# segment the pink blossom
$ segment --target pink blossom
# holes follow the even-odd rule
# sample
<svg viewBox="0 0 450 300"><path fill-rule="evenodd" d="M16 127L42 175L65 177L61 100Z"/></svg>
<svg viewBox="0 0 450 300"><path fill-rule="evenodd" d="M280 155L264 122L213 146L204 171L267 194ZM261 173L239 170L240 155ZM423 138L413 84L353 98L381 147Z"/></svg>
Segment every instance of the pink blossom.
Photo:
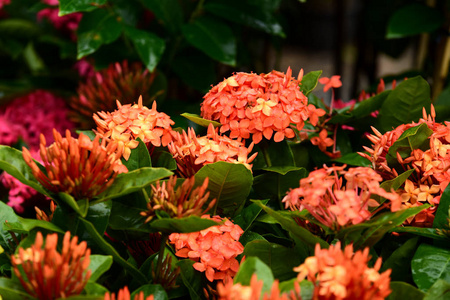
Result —
<svg viewBox="0 0 450 300"><path fill-rule="evenodd" d="M0 0L0 9L2 9L2 7L11 3L11 0Z"/></svg>

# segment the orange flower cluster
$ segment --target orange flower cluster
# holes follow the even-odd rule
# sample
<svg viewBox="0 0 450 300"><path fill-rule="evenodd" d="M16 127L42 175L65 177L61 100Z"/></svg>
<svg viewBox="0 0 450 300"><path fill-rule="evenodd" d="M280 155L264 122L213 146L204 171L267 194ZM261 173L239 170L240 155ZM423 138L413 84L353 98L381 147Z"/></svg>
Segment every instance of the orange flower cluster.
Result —
<svg viewBox="0 0 450 300"><path fill-rule="evenodd" d="M214 206L216 198L209 202L207 207L203 208L207 201L210 193L206 191L208 186L209 180L207 176L202 185L194 189L193 188L195 184L195 177L186 178L180 187L176 188L177 182L177 176L171 176L168 181L164 181L161 185L159 181L156 184L156 186L152 185L152 197L147 205L148 209L147 211L140 213L147 218L145 222L149 222L155 215L155 210L162 210L169 214L171 217L180 218L191 216L201 216Z"/></svg>
<svg viewBox="0 0 450 300"><path fill-rule="evenodd" d="M315 256L306 258L303 264L293 270L299 273L298 280L306 279L312 282L315 286L313 294L313 299L329 300L344 300L348 299L371 300L379 300L384 299L391 293L390 286L390 269L380 274L379 271L382 263L381 258L378 258L373 268L369 268L367 265L371 257L368 255L369 248L353 253L353 245L347 245L343 252L339 241L335 245L331 245L329 249L320 249L319 243L315 247Z"/></svg>
<svg viewBox="0 0 450 300"><path fill-rule="evenodd" d="M188 233L174 233L169 236L170 243L174 244L176 252L175 255L179 257L188 258L195 261L193 267L200 272L205 272L206 278L211 282L215 280L231 281L239 268L239 263L235 258L243 252L244 248L239 239L243 232L240 226L232 223L230 220L221 218L220 216L215 216L203 215L202 218L212 220L218 222L223 222L223 225L213 226L198 232Z"/></svg>
<svg viewBox="0 0 450 300"><path fill-rule="evenodd" d="M295 126L298 130L302 129L310 114L308 107L307 98L300 90L299 86L302 75L302 71L297 79L292 77L292 71L289 67L286 74L276 71L266 74L259 74L239 72L213 87L205 96L201 108L201 116L206 119L219 121L222 125L220 129L221 134L230 130L230 137L248 139L251 134L253 142L257 145L263 138L270 140L273 135L274 142L281 142L285 137L292 138L296 135L290 126Z"/></svg>
<svg viewBox="0 0 450 300"><path fill-rule="evenodd" d="M41 133L40 154L41 158L47 173L42 172L34 161L29 151L23 147L23 157L25 161L32 170L33 174L36 178L45 188L54 193L63 192L70 194L77 200L84 199L91 199L98 195L110 186L119 173L127 172L127 168L120 162L121 152L117 150L117 144L111 143L105 147L105 141L99 142L98 136L92 141L85 135L81 133L77 139L71 136L70 131L66 130L66 136L64 139L55 129L53 132L55 142L46 148L46 140Z"/></svg>
<svg viewBox="0 0 450 300"><path fill-rule="evenodd" d="M117 62L109 65L108 68L95 73L92 77L88 78L85 83L80 83L76 95L71 98L69 102L71 107L70 118L84 129L92 129L95 125L92 119L92 115L99 111L111 111L115 109L115 99L119 99L124 104L128 104L135 99L142 95L151 102L156 95L152 95L150 90L157 73L151 73L144 67L142 63L129 63L126 60L121 63Z"/></svg>
<svg viewBox="0 0 450 300"><path fill-rule="evenodd" d="M117 294L117 296L113 293L110 294L109 292L105 293L104 298L104 300L131 300L131 295L129 290L127 286L125 286L125 287L119 290ZM152 295L145 297L143 291L138 292L133 299L134 300L154 300L154 296Z"/></svg>
<svg viewBox="0 0 450 300"><path fill-rule="evenodd" d="M64 236L62 250L60 254L57 250L58 234L48 234L44 245L43 235L39 231L36 236L35 242L31 247L26 249L20 248L18 254L11 257L12 266L15 274L27 292L34 297L40 300L44 300L62 298L80 294L90 278L91 272L87 269L90 263L90 252L85 241L77 245L78 239L77 237L70 238L70 232L66 232Z"/></svg>
<svg viewBox="0 0 450 300"><path fill-rule="evenodd" d="M346 165L339 167L325 167L311 172L308 177L300 180L300 187L289 191L283 200L286 207L292 210L299 210L306 209L320 222L333 230L338 230L343 227L354 224L358 224L370 219L375 212L369 210L370 207L375 207L379 206L381 208L389 206L392 211L400 210L401 202L399 195L394 192L387 192L379 186L382 180L381 176L371 169L363 167L351 168L345 171ZM377 201L372 198L377 195L388 199L381 206ZM345 186L343 183L343 178L345 178Z"/></svg>
<svg viewBox="0 0 450 300"><path fill-rule="evenodd" d="M394 129L383 134L372 128L375 134L367 136L373 144L371 148L365 147L369 154L361 153L359 154L371 161L374 169L386 180L396 178L398 174L411 169L415 170L406 181L402 189L398 191L401 196L402 202L402 208L406 208L419 206L427 202L433 206L408 219L406 223L414 226L431 227L434 219L434 215L441 196L450 181L450 123L441 124L435 122L435 115L434 106L431 109L431 115L427 116L425 109L423 118L416 123L403 124ZM386 158L390 148L406 130L420 125L425 123L432 132L429 138L429 147L426 149L413 149L408 157L403 157L397 153L397 166L393 167L388 166Z"/></svg>
<svg viewBox="0 0 450 300"><path fill-rule="evenodd" d="M253 274L250 282L250 286L244 286L239 283L233 284L232 280L224 284L220 281L217 285L218 299L221 300L260 300L258 299L269 300L301 300L302 298L300 294L300 285L296 280L294 283L294 290L288 293L280 294L279 285L279 281L275 280L272 286L270 294L265 293L261 299L261 293L263 285L263 281L258 281L256 274Z"/></svg>
<svg viewBox="0 0 450 300"><path fill-rule="evenodd" d="M139 144L136 139L139 138L149 147L167 146L172 139L172 129L171 127L174 123L167 114L156 111L156 102L153 102L152 110L142 105L142 96L139 96L138 104L130 105L132 104L123 105L117 100L117 105L118 109L113 112L97 112L93 117L97 125L97 129L96 133L103 139L111 140L117 142L125 160L128 160L132 149L136 148Z"/></svg>
<svg viewBox="0 0 450 300"><path fill-rule="evenodd" d="M182 134L175 132L173 141L167 146L176 161L178 167L177 172L183 177L190 177L196 174L200 168L207 164L221 161L244 164L250 171L252 166L250 163L256 158L257 153L247 158L253 147L253 143L247 148L240 138L236 140L231 139L226 136L220 136L212 124L210 124L206 136L197 137L193 129L189 128L187 134L184 130Z"/></svg>

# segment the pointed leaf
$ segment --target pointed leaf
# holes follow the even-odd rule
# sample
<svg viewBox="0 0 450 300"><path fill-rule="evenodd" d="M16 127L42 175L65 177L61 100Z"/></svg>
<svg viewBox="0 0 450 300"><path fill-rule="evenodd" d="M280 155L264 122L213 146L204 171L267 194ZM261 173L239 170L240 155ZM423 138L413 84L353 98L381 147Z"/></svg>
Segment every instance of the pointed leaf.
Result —
<svg viewBox="0 0 450 300"><path fill-rule="evenodd" d="M152 167L150 155L146 145L145 144L140 138L137 138L138 143L139 142L138 146L134 149L131 150L131 152L130 156L128 160L122 159L122 163L127 167L128 171L128 172L136 170L140 168L147 167Z"/></svg>
<svg viewBox="0 0 450 300"><path fill-rule="evenodd" d="M89 280L95 282L101 275L107 271L108 271L112 264L113 260L112 256L98 255L90 255L90 263L88 268L91 272L91 276Z"/></svg>
<svg viewBox="0 0 450 300"><path fill-rule="evenodd" d="M349 153L344 155L339 158L333 160L333 161L353 166L367 167L371 167L371 162L357 153Z"/></svg>
<svg viewBox="0 0 450 300"><path fill-rule="evenodd" d="M450 218L449 214L450 204L450 185L448 185L442 194L439 203L439 205L436 212L434 221L433 222L433 228L448 229L449 225L449 218Z"/></svg>
<svg viewBox="0 0 450 300"><path fill-rule="evenodd" d="M410 233L416 235L425 237L430 238L441 241L449 241L448 237L444 235L438 234L436 229L434 228L424 228L408 226L406 227L397 227L393 228L390 232L405 233Z"/></svg>
<svg viewBox="0 0 450 300"><path fill-rule="evenodd" d="M263 262L259 258L255 257L248 257L240 266L238 271L233 280L234 284L239 283L246 286L250 286L250 281L253 274L257 274L258 281L263 281L262 293L269 292L271 289L274 279L271 269Z"/></svg>
<svg viewBox="0 0 450 300"><path fill-rule="evenodd" d="M450 298L450 283L447 281L440 279L439 278L433 285L423 299L424 300L446 300Z"/></svg>
<svg viewBox="0 0 450 300"><path fill-rule="evenodd" d="M167 294L163 287L159 284L147 284L142 286L141 286L137 289L131 294L131 299L133 299L137 298L136 295L142 291L144 294L144 299L149 296L152 295L154 300L167 300L169 299Z"/></svg>
<svg viewBox="0 0 450 300"><path fill-rule="evenodd" d="M122 203L114 201L110 218L109 222L109 226L115 230L129 230L146 232L150 232L154 231L150 228L150 225L145 223L145 217L139 214L144 210L139 208L126 205Z"/></svg>
<svg viewBox="0 0 450 300"><path fill-rule="evenodd" d="M14 300L34 300L37 299L33 297L28 294L23 288L21 284L8 278L0 277L0 297L5 297L2 299L7 300L9 299Z"/></svg>
<svg viewBox="0 0 450 300"><path fill-rule="evenodd" d="M401 247L400 247L393 252L386 261L384 261L379 273L386 271L386 270L391 268L392 272L390 276L392 281L408 281L411 277L411 272L410 263L413 257L416 250L418 241L418 237L407 240Z"/></svg>
<svg viewBox="0 0 450 300"><path fill-rule="evenodd" d="M390 285L390 289L392 290L391 294L387 297L387 300L408 299L420 300L424 299L425 294L424 293L413 286L405 282L403 282L391 281Z"/></svg>
<svg viewBox="0 0 450 300"><path fill-rule="evenodd" d="M258 205L254 203L253 203L243 209L234 219L234 224L236 224L240 226L244 232L247 230L258 216L262 210L262 208ZM268 201L269 200L263 200L260 202L264 205L266 205Z"/></svg>
<svg viewBox="0 0 450 300"><path fill-rule="evenodd" d="M175 160L171 154L169 152L165 151L157 151L157 149L155 149L151 156L152 164L156 167L165 168L169 170L173 171L177 169L177 165Z"/></svg>
<svg viewBox="0 0 450 300"><path fill-rule="evenodd" d="M432 286L437 280L442 279L448 282L450 281L450 250L423 243L419 246L412 260L411 265L413 277L414 281L420 290L426 291L432 287Z"/></svg>
<svg viewBox="0 0 450 300"><path fill-rule="evenodd" d="M181 28L183 21L183 13L182 8L178 0L142 0L144 6L151 10L160 21L170 34L175 34L179 32Z"/></svg>
<svg viewBox="0 0 450 300"><path fill-rule="evenodd" d="M323 70L319 70L317 71L312 71L304 75L301 82L300 89L303 93L304 95L308 96L316 87L318 83L318 80L322 74Z"/></svg>
<svg viewBox="0 0 450 300"><path fill-rule="evenodd" d="M205 299L203 291L203 287L202 280L203 274L197 271L193 267L194 261L187 259L178 261L177 266L179 266L181 270L180 272L180 276L184 284L187 288L191 299Z"/></svg>
<svg viewBox="0 0 450 300"><path fill-rule="evenodd" d="M58 14L60 17L71 13L85 11L83 12L91 11L96 9L100 6L105 4L108 0L59 0L59 12Z"/></svg>
<svg viewBox="0 0 450 300"><path fill-rule="evenodd" d="M155 220L150 223L151 228L152 228L156 231L158 231L169 234L174 233L184 233L197 232L216 225L221 225L216 222L211 220L205 219L195 216L190 216L183 218L179 219L173 218L164 218Z"/></svg>
<svg viewBox="0 0 450 300"><path fill-rule="evenodd" d="M195 123L196 124L201 125L199 126L207 127L212 123L214 127L221 127L219 126L223 125L218 122L210 120L204 119L201 117L195 114L188 113L184 113L180 115Z"/></svg>
<svg viewBox="0 0 450 300"><path fill-rule="evenodd" d="M304 178L308 175L306 169L302 168L296 168L296 169L286 173L285 175L275 172L269 172L259 175L254 178L254 182L253 187L256 193L261 197L269 197L272 199L276 199L280 202L286 195L287 191L292 188L296 188L300 186L299 185L300 179Z"/></svg>

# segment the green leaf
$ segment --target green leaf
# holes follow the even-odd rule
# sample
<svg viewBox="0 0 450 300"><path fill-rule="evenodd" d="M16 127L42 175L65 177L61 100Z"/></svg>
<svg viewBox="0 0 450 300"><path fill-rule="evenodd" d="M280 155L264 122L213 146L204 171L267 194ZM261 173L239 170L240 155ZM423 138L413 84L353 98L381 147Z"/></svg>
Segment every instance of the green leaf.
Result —
<svg viewBox="0 0 450 300"><path fill-rule="evenodd" d="M390 230L390 232L405 233L410 233L416 235L434 239L436 240L445 241L449 242L449 240L447 236L438 234L435 228L424 228L408 226L406 227L396 227Z"/></svg>
<svg viewBox="0 0 450 300"><path fill-rule="evenodd" d="M0 145L0 169L5 171L9 174L14 177L22 183L31 187L37 191L45 195L49 195L44 189L37 181L34 177L30 168L23 159L22 152L16 149L12 148L8 146ZM40 166L40 165L37 161L37 165Z"/></svg>
<svg viewBox="0 0 450 300"><path fill-rule="evenodd" d="M6 223L5 222L9 223L10 222L14 224L15 223L19 223L19 217L15 214L13 209L5 203L0 201L0 225L2 225L0 228L0 245L6 250L10 249L10 248L9 242L13 240L12 239L11 235L7 230L7 226L5 230Z"/></svg>
<svg viewBox="0 0 450 300"><path fill-rule="evenodd" d="M88 268L91 272L91 276L89 280L95 282L101 275L107 271L108 271L112 264L113 260L112 256L96 255L90 255L90 263Z"/></svg>
<svg viewBox="0 0 450 300"><path fill-rule="evenodd" d="M440 279L439 279L432 285L428 292L423 299L426 300L446 300L450 298L450 283L447 281Z"/></svg>
<svg viewBox="0 0 450 300"><path fill-rule="evenodd" d="M388 153L386 156L386 160L388 164L391 168L399 165L397 157L397 152L404 159L411 156L412 151L416 149L426 150L430 148L429 136L434 132L427 125L426 123L421 123L423 124L405 130L389 149Z"/></svg>
<svg viewBox="0 0 450 300"><path fill-rule="evenodd" d="M221 127L219 126L223 125L218 122L210 120L204 119L196 114L184 113L180 115L195 123L196 124L197 124L204 127L208 127L210 125L208 124L213 124L214 127Z"/></svg>
<svg viewBox="0 0 450 300"><path fill-rule="evenodd" d="M242 229L242 230L246 231L251 225L258 216L262 210L262 208L256 204L254 203L253 203L243 209L235 218L234 216L234 224L235 224L239 225ZM265 205L267 204L268 200L262 200L261 203Z"/></svg>
<svg viewBox="0 0 450 300"><path fill-rule="evenodd" d="M274 172L269 172L259 175L254 178L254 182L253 187L256 193L261 197L265 198L269 197L272 199L276 199L280 201L286 196L286 192L290 189L299 187L299 181L307 176L307 171L303 168L296 168L298 169L288 172L284 175Z"/></svg>
<svg viewBox="0 0 450 300"><path fill-rule="evenodd" d="M400 174L400 175L393 179L382 182L382 183L380 186L386 191L390 192L391 190L395 191L400 188L403 184L409 177L414 171L414 169L410 169L412 170L408 170Z"/></svg>
<svg viewBox="0 0 450 300"><path fill-rule="evenodd" d="M97 231L92 223L86 220L79 218L80 223L83 224L86 230L91 236L91 237L96 243L99 248L105 253L112 256L115 262L122 266L124 268L141 284L146 284L147 280L144 274L143 274L131 264L123 258L120 255L113 246L112 246L107 242L104 239Z"/></svg>
<svg viewBox="0 0 450 300"><path fill-rule="evenodd" d="M131 299L135 299L136 295L142 291L144 294L144 298L149 296L152 295L154 296L154 300L169 300L168 296L166 292L162 286L158 284L147 284L142 286L141 286L137 289L131 294Z"/></svg>
<svg viewBox="0 0 450 300"><path fill-rule="evenodd" d="M3 224L3 229L5 230L12 231L16 233L28 233L32 230L36 228L40 228L48 230L54 232L58 232L63 234L66 233L62 229L55 225L49 222L35 219L30 219L24 218L17 216L17 222L12 222L8 221L8 222ZM8 209L3 206L8 206L2 202L0 202L0 206L3 209Z"/></svg>
<svg viewBox="0 0 450 300"><path fill-rule="evenodd" d="M96 51L101 45L110 43L116 40L122 32L122 24L118 22L116 16L105 10L95 10L95 11L84 14L77 31L78 36L77 53L77 59L80 59Z"/></svg>
<svg viewBox="0 0 450 300"><path fill-rule="evenodd" d="M173 218L165 218L153 220L150 225L155 231L159 231L165 233L184 233L197 232L216 225L221 225L213 220L203 219L197 216L190 216L183 218L179 219Z"/></svg>
<svg viewBox="0 0 450 300"><path fill-rule="evenodd" d="M136 49L139 56L146 66L149 71L153 72L161 59L165 49L165 41L156 35L151 32L146 31L137 29L132 27L126 27L125 32L126 36L131 39Z"/></svg>
<svg viewBox="0 0 450 300"><path fill-rule="evenodd" d="M216 203L212 214L218 213L222 216L235 216L242 208L250 191L253 181L252 172L246 168L243 164L237 164L219 161L215 163L204 165L195 175L195 184L198 186L203 184L204 180L208 177L209 179L208 190L210 193L209 200L216 198Z"/></svg>
<svg viewBox="0 0 450 300"><path fill-rule="evenodd" d="M172 155L169 152L165 151L158 151L158 149L155 149L151 156L152 164L156 167L165 168L169 170L173 171L177 169L177 165L175 160Z"/></svg>
<svg viewBox="0 0 450 300"><path fill-rule="evenodd" d="M123 173L117 176L113 184L106 190L98 196L94 202L97 203L129 194L133 192L138 191L154 182L163 178L168 177L174 173L164 168L151 168L145 167L127 173Z"/></svg>
<svg viewBox="0 0 450 300"><path fill-rule="evenodd" d="M61 192L58 193L52 196L57 202L59 204L64 204L68 206L80 215L81 217L85 217L89 208L89 199L84 199L78 200L74 199L71 195Z"/></svg>
<svg viewBox="0 0 450 300"><path fill-rule="evenodd" d="M153 231L148 224L144 223L146 218L146 217L140 215L143 209L131 206L115 201L114 200L109 222L110 228L117 230L129 230L147 232L151 232Z"/></svg>
<svg viewBox="0 0 450 300"><path fill-rule="evenodd" d="M303 93L307 97L316 87L318 83L318 80L322 74L322 70L317 70L319 71L312 71L304 75L301 82L300 89Z"/></svg>
<svg viewBox="0 0 450 300"><path fill-rule="evenodd" d="M314 284L308 280L304 280L300 282L300 289L301 299L304 300L312 300L313 298L314 288ZM294 290L295 286L294 287L294 282L298 282L298 278L293 278L292 280L280 282L279 287L281 293L285 293Z"/></svg>
<svg viewBox="0 0 450 300"><path fill-rule="evenodd" d="M450 250L423 243L419 246L412 260L411 264L413 279L420 290L427 291L438 279L442 279L448 282L450 281Z"/></svg>
<svg viewBox="0 0 450 300"><path fill-rule="evenodd" d="M420 3L415 3L403 7L396 11L391 17L388 24L386 38L401 38L428 32L432 32L440 28L444 21L443 13L437 9Z"/></svg>
<svg viewBox="0 0 450 300"><path fill-rule="evenodd" d="M247 2L239 0L217 0L213 2L207 2L203 7L206 11L230 21L245 25L267 33L273 35L279 36L284 38L285 34L281 25L277 20L272 13L263 10L262 5L251 5Z"/></svg>
<svg viewBox="0 0 450 300"><path fill-rule="evenodd" d="M171 67L178 77L179 77L189 86L199 91L203 94L206 94L211 88L211 84L217 81L217 78L214 61L210 59L207 55L194 48L184 50L175 57Z"/></svg>
<svg viewBox="0 0 450 300"><path fill-rule="evenodd" d="M333 161L353 166L367 167L371 167L371 162L357 153L349 153L344 155L339 158L333 160Z"/></svg>
<svg viewBox="0 0 450 300"><path fill-rule="evenodd" d="M71 13L84 11L85 12L91 11L96 9L101 5L102 5L106 4L107 0L60 0L59 3L59 14L58 14L60 17Z"/></svg>
<svg viewBox="0 0 450 300"><path fill-rule="evenodd" d="M391 294L387 297L387 300L408 299L420 300L424 299L425 294L413 286L405 282L401 282L391 281L390 285L390 289L392 290Z"/></svg>
<svg viewBox="0 0 450 300"><path fill-rule="evenodd" d="M146 145L145 144L140 138L137 138L138 143L139 142L138 146L134 149L131 150L131 152L130 156L128 160L122 159L122 163L127 167L128 171L128 172L136 170L140 168L147 167L152 167L150 155Z"/></svg>
<svg viewBox="0 0 450 300"><path fill-rule="evenodd" d="M88 281L88 282L85 287L84 290L85 293L90 296L98 296L100 297L99 300L104 300L104 297L105 293L110 292L105 287L92 281ZM67 297L70 298L71 300L71 297Z"/></svg>
<svg viewBox="0 0 450 300"><path fill-rule="evenodd" d="M180 267L180 272L181 278L184 284L187 288L191 299L205 299L203 291L203 287L202 280L203 274L197 271L193 267L194 261L187 259L181 260L176 265Z"/></svg>
<svg viewBox="0 0 450 300"><path fill-rule="evenodd" d="M281 174L285 174L289 171L294 170L295 163L292 150L288 144L286 140L279 142L273 142L263 139L263 141L259 144L254 147L254 152L258 152L257 156L253 162L253 170L263 169L263 170L276 172Z"/></svg>
<svg viewBox="0 0 450 300"><path fill-rule="evenodd" d="M293 218L296 214L296 212L276 211L262 204L262 202L257 200L253 200L253 202L260 206L265 212L271 216L287 231L293 236L299 240L305 243L310 247L314 248L317 243L320 244L321 248L328 248L329 245L324 241L318 237L314 235L306 229L298 225Z"/></svg>
<svg viewBox="0 0 450 300"><path fill-rule="evenodd" d="M274 279L271 269L263 262L259 258L255 257L248 257L240 266L238 271L233 280L234 284L239 283L246 286L250 286L250 281L253 274L256 274L258 281L263 281L262 293L269 292L271 289Z"/></svg>
<svg viewBox="0 0 450 300"><path fill-rule="evenodd" d="M404 244L394 251L388 259L384 261L382 266L379 272L383 272L389 269L393 270L390 276L392 281L409 281L411 274L411 270L410 263L413 257L416 250L419 239L418 237L407 240Z"/></svg>
<svg viewBox="0 0 450 300"><path fill-rule="evenodd" d="M10 300L8 299L15 300L35 300L37 299L33 297L28 294L23 288L21 284L8 278L0 277L0 297L3 297L4 300Z"/></svg>
<svg viewBox="0 0 450 300"><path fill-rule="evenodd" d="M218 61L232 66L236 66L236 56L237 54L236 39L230 27L225 23L210 17L203 16L196 19L191 23L183 25L182 32L187 41L195 47L202 51L212 58Z"/></svg>
<svg viewBox="0 0 450 300"><path fill-rule="evenodd" d="M178 0L142 0L144 6L151 10L167 30L171 34L173 35L179 32L183 23L183 13L182 8Z"/></svg>
<svg viewBox="0 0 450 300"><path fill-rule="evenodd" d="M384 132L391 130L402 124L410 123L413 121L418 121L422 116L422 107L429 108L431 104L430 95L430 86L422 77L418 76L406 80L399 84L395 89L391 91L381 107L379 111L379 115L377 119L379 124L377 128Z"/></svg>
<svg viewBox="0 0 450 300"><path fill-rule="evenodd" d="M435 218L433 222L433 228L448 229L449 225L449 220L450 198L450 185L448 185L442 194L439 203L435 216Z"/></svg>

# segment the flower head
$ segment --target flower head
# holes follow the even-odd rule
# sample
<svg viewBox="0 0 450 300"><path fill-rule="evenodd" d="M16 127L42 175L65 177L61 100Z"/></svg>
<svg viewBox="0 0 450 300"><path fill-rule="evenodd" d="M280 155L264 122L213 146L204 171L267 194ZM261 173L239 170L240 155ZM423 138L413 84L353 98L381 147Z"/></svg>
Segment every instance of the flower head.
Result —
<svg viewBox="0 0 450 300"><path fill-rule="evenodd" d="M42 234L39 231L36 236L35 243L28 249L19 248L18 254L11 257L12 266L15 274L27 292L40 300L63 298L80 294L89 280L91 272L87 269L90 262L90 252L85 241L78 244L78 237L70 238L70 232L65 233L61 252L57 251L58 234L48 234L44 243Z"/></svg>
<svg viewBox="0 0 450 300"><path fill-rule="evenodd" d="M91 116L95 113L102 111L110 112L116 108L116 98L123 104L130 104L142 95L147 102L145 104L150 104L158 94L150 90L157 73L150 73L140 62L129 63L126 60L121 63L117 62L109 65L107 69L96 72L92 77L88 77L85 82L81 82L77 90L77 96L72 97L70 103L72 110L70 117L83 128L90 129L96 126Z"/></svg>
<svg viewBox="0 0 450 300"><path fill-rule="evenodd" d="M239 137L245 139L251 138L255 144L259 143L263 137L269 141L273 136L274 142L281 142L285 137L293 138L295 134L291 126L301 130L309 115L306 96L299 89L300 79L293 78L290 67L286 74L276 71L266 74L243 73L239 72L213 87L204 97L201 109L201 116L206 119L219 121L222 125L220 129L221 134L229 131L231 138Z"/></svg>
<svg viewBox="0 0 450 300"><path fill-rule="evenodd" d="M104 298L104 300L131 300L131 295L129 290L127 286L125 286L125 287L119 290L117 294L113 293L110 294L109 292L105 293ZM152 295L145 297L143 291L141 291L135 295L133 299L134 300L153 300L154 296Z"/></svg>
<svg viewBox="0 0 450 300"><path fill-rule="evenodd" d="M323 77L319 79L319 83L325 85L323 91L326 92L331 88L338 88L342 86L342 83L340 79L341 76L339 75L333 75L331 78Z"/></svg>
<svg viewBox="0 0 450 300"><path fill-rule="evenodd" d="M110 143L106 148L104 141L100 144L98 135L92 142L86 135L81 133L77 139L72 137L69 131L66 131L66 137L64 138L54 129L54 136L55 142L46 148L46 140L41 134L40 155L47 174L41 171L37 165L33 160L29 151L23 147L23 156L25 161L32 170L33 174L36 178L45 188L54 193L63 192L70 194L76 199L91 199L98 195L111 185L118 174L127 171L126 167L120 161L121 151L117 152L117 145Z"/></svg>
<svg viewBox="0 0 450 300"><path fill-rule="evenodd" d="M177 180L177 176L171 176L168 181L163 182L161 185L159 180L156 185L152 185L152 196L148 204L148 211L140 213L147 217L146 222L149 222L155 215L155 210L163 210L172 217L181 218L191 216L200 216L206 213L211 208L212 208L216 201L215 199L209 202L206 208L204 208L210 193L206 191L208 184L208 178L205 179L202 185L194 189L195 181L194 177L186 178L178 188L176 188Z"/></svg>
<svg viewBox="0 0 450 300"><path fill-rule="evenodd" d="M383 203L382 207L389 206L392 211L400 210L401 202L400 197L394 192L387 192L379 186L382 179L373 169L362 167L345 169L345 166L341 167L325 167L311 172L308 177L300 180L300 187L289 191L283 200L286 206L294 210L298 210L307 209L318 221L334 230L353 224L358 224L367 220L374 214L368 208L381 206L375 199L374 201L374 196L381 196L388 200ZM343 178L345 178L345 186L343 183Z"/></svg>
<svg viewBox="0 0 450 300"><path fill-rule="evenodd" d="M156 111L156 102L153 102L152 110L142 105L142 96L139 96L138 104L130 105L132 104L123 105L117 100L118 109L113 112L98 112L94 115L94 119L97 125L97 134L103 139L110 140L118 143L120 151L123 151L124 160L128 160L132 149L136 148L138 144L137 138L139 138L149 147L167 146L172 139L172 129L171 127L174 123L167 114Z"/></svg>
<svg viewBox="0 0 450 300"><path fill-rule="evenodd" d="M58 6L59 2L58 0L52 1L54 0L43 0L40 1L50 6L41 10L37 14L37 20L41 21L44 19L48 20L54 27L57 30L63 33L70 35L71 39L73 40L77 39L75 33L77 29L82 17L82 13L76 12L78 13L73 13L62 16L59 16L59 10Z"/></svg>
<svg viewBox="0 0 450 300"><path fill-rule="evenodd" d="M193 268L201 272L205 272L206 278L211 282L215 280L222 280L225 282L232 279L239 268L239 263L235 258L243 252L244 248L239 239L243 232L239 225L233 224L229 219L223 219L219 216L214 216L204 215L202 218L224 223L221 225L213 226L198 232L186 233L174 233L169 236L170 243L174 244L176 252L175 255L179 257L189 258L195 262Z"/></svg>
<svg viewBox="0 0 450 300"><path fill-rule="evenodd" d="M384 299L391 293L390 286L390 269L380 274L381 258L378 258L373 268L369 268L367 265L370 259L368 248L353 252L353 245L347 245L342 252L340 242L335 245L331 245L329 249L320 249L319 243L316 246L314 256L306 258L303 264L293 269L299 273L297 278L300 280L307 279L315 285L313 299L337 299L341 300L352 299L379 300Z"/></svg>
<svg viewBox="0 0 450 300"><path fill-rule="evenodd" d="M173 141L168 145L168 149L176 160L178 168L177 172L183 177L192 177L202 167L207 164L222 161L234 163L242 163L251 171L251 163L258 154L253 154L249 159L248 156L253 147L253 143L247 148L240 138L236 140L218 134L217 130L210 123L206 136L197 137L193 129L189 128L187 134L184 130L182 134L175 132Z"/></svg>

